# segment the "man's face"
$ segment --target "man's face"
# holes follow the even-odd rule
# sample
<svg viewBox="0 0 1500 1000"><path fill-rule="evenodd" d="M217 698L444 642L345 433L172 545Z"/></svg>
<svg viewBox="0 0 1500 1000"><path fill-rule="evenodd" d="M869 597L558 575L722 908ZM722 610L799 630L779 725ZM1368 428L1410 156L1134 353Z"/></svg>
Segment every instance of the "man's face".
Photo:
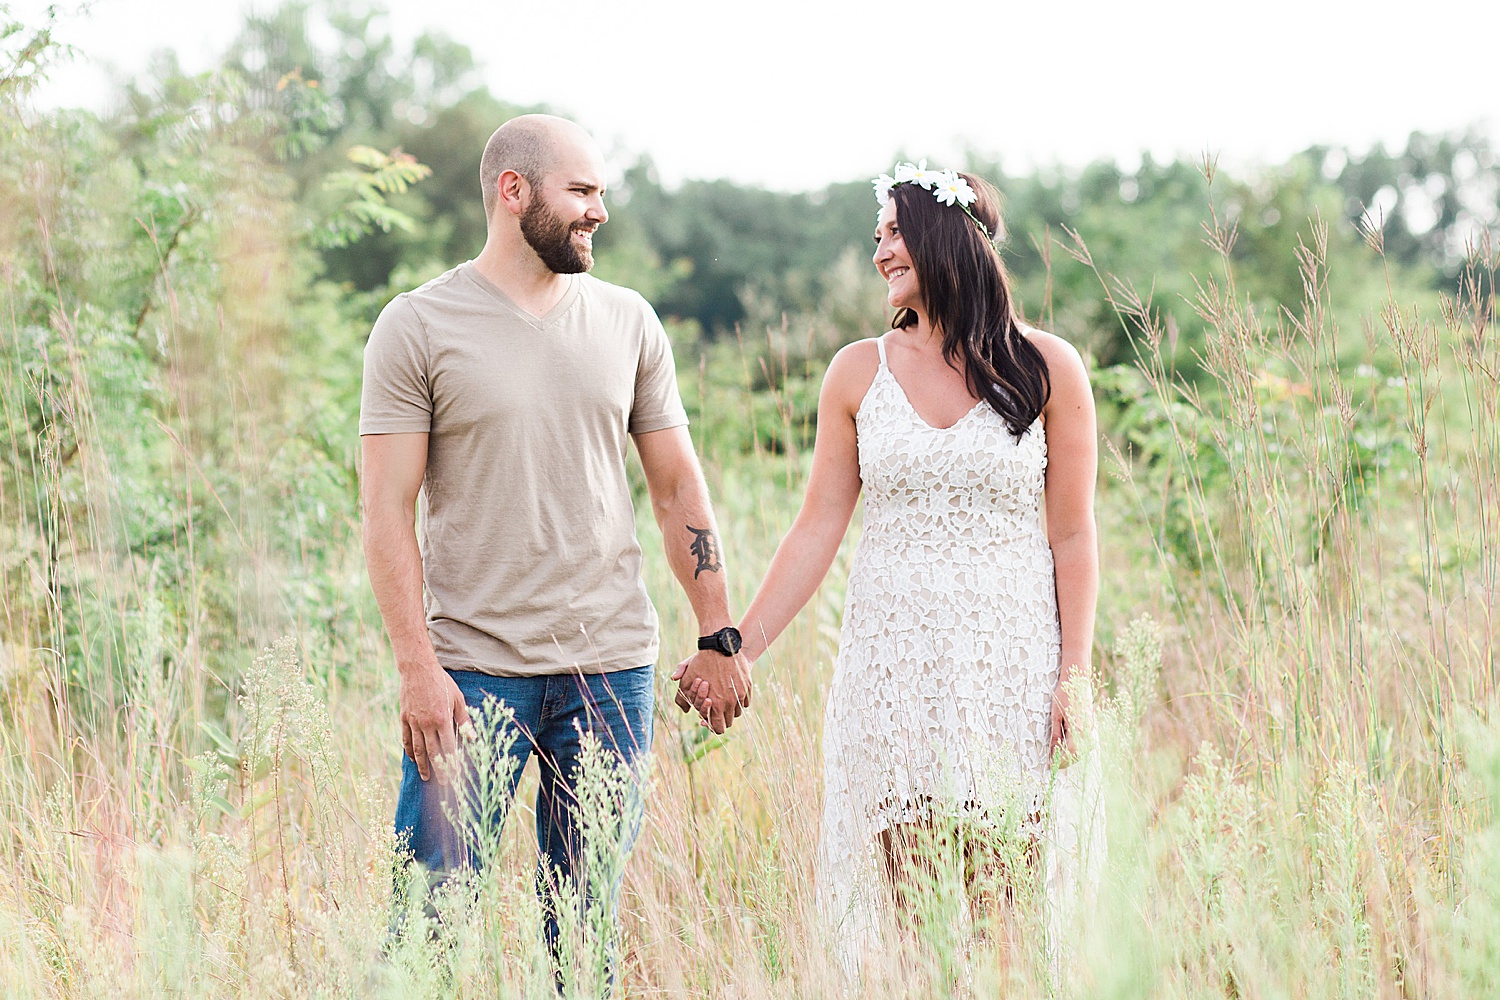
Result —
<svg viewBox="0 0 1500 1000"><path fill-rule="evenodd" d="M570 220L554 209L538 190L521 216L520 227L523 237L547 267L556 274L582 273L591 269L594 262L592 252L592 234L597 225L584 219Z"/></svg>
<svg viewBox="0 0 1500 1000"><path fill-rule="evenodd" d="M604 186L603 163L595 150L581 146L563 153L545 178L532 189L531 200L519 219L522 236L553 273L568 274L585 272L593 266L593 234L608 218L603 202Z"/></svg>

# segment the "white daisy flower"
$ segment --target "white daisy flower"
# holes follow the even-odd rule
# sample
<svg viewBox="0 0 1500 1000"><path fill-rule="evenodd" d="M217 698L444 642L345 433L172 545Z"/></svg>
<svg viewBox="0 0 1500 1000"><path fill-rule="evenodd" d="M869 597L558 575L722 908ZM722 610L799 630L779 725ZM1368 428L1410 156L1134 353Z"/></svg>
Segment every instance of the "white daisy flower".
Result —
<svg viewBox="0 0 1500 1000"><path fill-rule="evenodd" d="M955 171L950 170L941 172L935 182L934 194L939 202L950 206L956 204L966 208L977 199L977 195L967 181Z"/></svg>
<svg viewBox="0 0 1500 1000"><path fill-rule="evenodd" d="M890 175L883 173L872 182L877 200L882 207L888 202L890 189L899 182Z"/></svg>
<svg viewBox="0 0 1500 1000"><path fill-rule="evenodd" d="M897 164L894 169L894 179L897 184L910 182L914 180L918 173L926 170L926 161L924 158L918 166L908 162L902 162Z"/></svg>
<svg viewBox="0 0 1500 1000"><path fill-rule="evenodd" d="M939 175L938 171L927 169L925 158L914 168L910 180L927 190L931 190L937 182Z"/></svg>

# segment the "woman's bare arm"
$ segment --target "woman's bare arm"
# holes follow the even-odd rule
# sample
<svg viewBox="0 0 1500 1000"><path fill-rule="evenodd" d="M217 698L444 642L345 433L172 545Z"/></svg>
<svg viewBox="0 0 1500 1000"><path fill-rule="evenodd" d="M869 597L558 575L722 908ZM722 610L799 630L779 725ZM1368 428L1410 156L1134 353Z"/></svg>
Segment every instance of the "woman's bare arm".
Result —
<svg viewBox="0 0 1500 1000"><path fill-rule="evenodd" d="M746 654L753 660L759 658L813 595L830 567L846 531L861 489L854 416L878 366L875 342L865 341L844 347L832 360L821 389L814 457L803 502L793 524L774 555L767 573L740 625Z"/></svg>
<svg viewBox="0 0 1500 1000"><path fill-rule="evenodd" d="M1057 337L1036 330L1030 337L1047 360L1052 393L1044 412L1048 455L1045 488L1046 531L1053 554L1061 640L1059 681L1053 709L1053 746L1063 741L1067 705L1064 685L1077 671L1089 668L1099 581L1098 541L1094 513L1094 494L1097 471L1097 428L1092 393L1083 361L1073 347Z"/></svg>

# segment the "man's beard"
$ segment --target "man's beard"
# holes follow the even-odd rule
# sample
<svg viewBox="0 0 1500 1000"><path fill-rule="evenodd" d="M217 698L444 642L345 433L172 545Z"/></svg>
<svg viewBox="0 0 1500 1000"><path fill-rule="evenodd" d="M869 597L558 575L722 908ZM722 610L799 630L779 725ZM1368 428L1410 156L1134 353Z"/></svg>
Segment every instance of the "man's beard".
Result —
<svg viewBox="0 0 1500 1000"><path fill-rule="evenodd" d="M586 230L592 227L585 223L569 224L547 206L539 196L532 201L519 220L522 235L541 260L553 273L564 274L582 273L590 270L594 262L591 250L573 243L571 237L575 229Z"/></svg>

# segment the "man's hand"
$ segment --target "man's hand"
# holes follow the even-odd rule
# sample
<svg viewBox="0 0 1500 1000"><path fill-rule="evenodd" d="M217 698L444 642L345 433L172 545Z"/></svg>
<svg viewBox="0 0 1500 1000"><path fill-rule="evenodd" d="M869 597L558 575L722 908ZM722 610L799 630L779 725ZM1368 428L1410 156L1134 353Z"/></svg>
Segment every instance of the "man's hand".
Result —
<svg viewBox="0 0 1500 1000"><path fill-rule="evenodd" d="M402 669L399 697L404 753L413 760L423 781L431 780L434 762L440 757L446 761L454 761L458 748L456 732L467 720L467 710L464 698L455 682L434 660L431 664ZM439 782L446 784L448 776L442 766L437 769Z"/></svg>
<svg viewBox="0 0 1500 1000"><path fill-rule="evenodd" d="M671 676L680 683L675 703L685 712L690 707L697 710L707 725L716 733L724 733L750 704L751 693L750 661L741 653L730 657L713 650L701 650L680 663Z"/></svg>

